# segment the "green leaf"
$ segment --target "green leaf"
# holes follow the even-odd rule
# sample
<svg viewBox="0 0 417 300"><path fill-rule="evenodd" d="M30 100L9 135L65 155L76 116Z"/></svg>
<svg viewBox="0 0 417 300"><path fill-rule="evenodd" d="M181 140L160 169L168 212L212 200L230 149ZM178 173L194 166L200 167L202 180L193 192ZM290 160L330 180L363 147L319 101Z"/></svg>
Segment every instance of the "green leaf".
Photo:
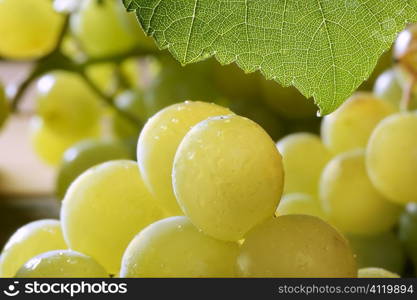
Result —
<svg viewBox="0 0 417 300"><path fill-rule="evenodd" d="M405 24L417 20L417 0L123 0L127 9L136 12L140 23L145 32L154 38L161 49L167 48L177 60L184 64L196 62L214 55L223 65L235 62L246 72L261 71L267 79L274 79L284 86L293 85L307 97L313 96L323 115L334 110L369 76L381 54L389 48L398 32L404 28Z"/></svg>

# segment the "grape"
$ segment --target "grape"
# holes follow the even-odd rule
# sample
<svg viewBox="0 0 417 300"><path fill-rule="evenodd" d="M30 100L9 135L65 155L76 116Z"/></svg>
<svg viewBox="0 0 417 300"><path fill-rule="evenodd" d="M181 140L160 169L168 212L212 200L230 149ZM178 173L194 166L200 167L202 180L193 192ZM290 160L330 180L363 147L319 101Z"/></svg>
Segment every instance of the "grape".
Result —
<svg viewBox="0 0 417 300"><path fill-rule="evenodd" d="M195 225L209 235L222 240L236 241L241 239L248 230L269 217L273 216L280 199L283 187L283 169L281 157L273 141L261 127L249 119L234 115L213 117L199 123L190 130L182 141L175 156L172 175L174 191L178 202L185 213Z"/></svg>
<svg viewBox="0 0 417 300"><path fill-rule="evenodd" d="M137 156L140 169L145 182L155 197L166 211L172 215L181 215L182 212L178 205L172 190L172 181L171 176L173 160L178 146L183 138L190 128L199 122L211 116L232 114L232 112L227 109L217 105L203 102L188 102L176 104L168 107L159 112L150 119L144 127L139 138L137 150Z"/></svg>
<svg viewBox="0 0 417 300"><path fill-rule="evenodd" d="M386 270L382 268L370 267L368 268L362 268L358 270L358 278L400 278L400 276L399 275Z"/></svg>
<svg viewBox="0 0 417 300"><path fill-rule="evenodd" d="M0 129L4 124L9 114L9 106L8 101L6 97L5 93L1 84L0 85Z"/></svg>
<svg viewBox="0 0 417 300"><path fill-rule="evenodd" d="M113 63L102 63L98 64L89 65L86 69L86 74L95 86L103 93L110 96L114 93L117 84L115 76L116 74L116 65Z"/></svg>
<svg viewBox="0 0 417 300"><path fill-rule="evenodd" d="M299 214L310 215L318 217L324 220L325 218L323 210L322 210L320 202L312 196L307 194L299 193L288 194L283 196L276 211L276 216L279 216L293 214Z"/></svg>
<svg viewBox="0 0 417 300"><path fill-rule="evenodd" d="M55 71L45 75L38 80L36 89L37 111L39 115L44 121L47 126L58 134L68 136L79 135L82 131L87 131L94 127L97 127L101 116L100 101L98 97L87 85L80 76L75 73L64 71Z"/></svg>
<svg viewBox="0 0 417 300"><path fill-rule="evenodd" d="M0 5L0 56L10 59L33 59L38 58L47 54L53 50L56 44L63 25L63 16L58 14L53 10L52 1L48 0L1 0Z"/></svg>
<svg viewBox="0 0 417 300"><path fill-rule="evenodd" d="M64 154L63 159L61 162L56 182L56 193L59 199L63 198L68 187L78 176L91 167L103 162L120 159L131 159L128 148L120 142L108 140L89 139L81 142L68 149Z"/></svg>
<svg viewBox="0 0 417 300"><path fill-rule="evenodd" d="M368 93L357 93L350 98L345 102L334 112L324 117L322 124L321 131L323 142L332 152L336 154L359 148L365 148L370 135L377 124L383 119L395 111L392 105L375 97Z"/></svg>
<svg viewBox="0 0 417 300"><path fill-rule="evenodd" d="M373 90L374 95L377 97L387 101L391 103L394 107L399 108L402 99L403 93L403 89L397 78L396 71L393 69L388 69L379 76L378 77L375 83Z"/></svg>
<svg viewBox="0 0 417 300"><path fill-rule="evenodd" d="M238 252L238 243L220 241L207 236L192 225L188 218L180 216L164 219L150 225L139 233L132 241L128 247L123 257L121 272L121 277L233 277L235 274L235 265Z"/></svg>
<svg viewBox="0 0 417 300"><path fill-rule="evenodd" d="M285 174L284 193L305 193L313 195L317 194L319 179L322 171L327 162L331 159L331 155L323 144L318 136L308 133L296 133L287 136L278 142L277 147L283 158L283 162Z"/></svg>
<svg viewBox="0 0 417 300"><path fill-rule="evenodd" d="M92 258L88 256L72 250L55 250L40 254L32 258L23 265L16 274L16 278L105 278L109 276L105 269L101 266Z"/></svg>
<svg viewBox="0 0 417 300"><path fill-rule="evenodd" d="M71 249L82 252L95 258L99 263L105 267L109 274L117 274L119 270L122 256L124 251L133 237L143 228L164 216L143 184L136 161L118 160L101 164L89 169L75 180L68 189L62 204L61 213L61 220L65 239Z"/></svg>
<svg viewBox="0 0 417 300"><path fill-rule="evenodd" d="M99 128L92 128L87 132L83 132L81 136L74 136L68 137L59 135L46 126L45 122L41 119L37 117L33 117L30 122L29 129L31 143L36 154L46 163L50 165L54 166L58 165L61 160L62 156L66 149L70 148L73 145L83 139L90 137L95 137L99 135Z"/></svg>
<svg viewBox="0 0 417 300"><path fill-rule="evenodd" d="M409 203L400 218L399 225L399 238L402 242L406 251L409 256L413 261L415 266L417 267L417 203Z"/></svg>
<svg viewBox="0 0 417 300"><path fill-rule="evenodd" d="M135 90L129 90L120 94L115 100L115 104L120 110L142 122L146 122L147 118L147 113L144 101L143 96L139 91ZM139 135L141 128L140 124L135 124L129 120L127 120L125 116L118 113L116 113L113 118L112 128L115 135L122 138L134 137L136 140Z"/></svg>
<svg viewBox="0 0 417 300"><path fill-rule="evenodd" d="M133 30L129 18L134 17L127 14L121 1L113 0L104 0L100 3L95 0L84 0L81 5L80 10L70 16L71 33L79 40L84 51L90 56L95 58L116 55L132 50L138 43L138 37Z"/></svg>
<svg viewBox="0 0 417 300"><path fill-rule="evenodd" d="M6 244L0 257L0 277L14 277L19 268L27 261L34 256L47 251L67 248L66 244L63 237L61 229L60 222L56 220L38 220L22 227L13 234Z"/></svg>
<svg viewBox="0 0 417 300"><path fill-rule="evenodd" d="M407 72L414 77L417 75L417 67L416 69L417 61L417 54L416 50L417 44L417 24L412 24L407 28L399 34L395 42L394 47L393 55L396 62Z"/></svg>
<svg viewBox="0 0 417 300"><path fill-rule="evenodd" d="M275 81L262 79L261 84L262 92L264 101L269 107L282 116L291 119L299 119L308 118L316 116L317 112L317 107L312 100L304 97L296 88L292 87L284 87Z"/></svg>
<svg viewBox="0 0 417 300"><path fill-rule="evenodd" d="M381 234L368 236L352 235L347 236L354 253L356 254L359 268L372 267L380 267L400 274L403 270L405 265L405 256L400 242L392 232L387 232Z"/></svg>
<svg viewBox="0 0 417 300"><path fill-rule="evenodd" d="M375 234L389 230L396 222L400 212L400 208L390 202L375 189L368 177L365 166L365 156L363 150L354 150L339 155L334 158L328 163L323 172L320 182L320 196L325 214L330 222L343 232L354 234Z"/></svg>
<svg viewBox="0 0 417 300"><path fill-rule="evenodd" d="M247 234L241 247L238 259L238 269L241 276L248 277L356 277L357 270L355 259L346 239L341 235L333 227L316 217L304 215L288 215L270 219L254 228Z"/></svg>
<svg viewBox="0 0 417 300"><path fill-rule="evenodd" d="M377 189L391 201L402 204L409 202L417 202L417 190L416 186L417 178L417 113L399 113L389 117L382 121L375 129L370 139L366 152L366 164L369 175L372 182Z"/></svg>

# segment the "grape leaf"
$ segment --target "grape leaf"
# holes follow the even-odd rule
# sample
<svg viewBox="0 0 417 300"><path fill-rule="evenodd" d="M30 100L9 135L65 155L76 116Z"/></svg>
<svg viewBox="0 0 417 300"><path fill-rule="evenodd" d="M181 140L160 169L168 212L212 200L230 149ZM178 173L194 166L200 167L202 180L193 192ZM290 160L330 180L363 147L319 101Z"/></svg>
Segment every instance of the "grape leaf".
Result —
<svg viewBox="0 0 417 300"><path fill-rule="evenodd" d="M334 110L369 76L381 54L389 48L398 32L404 28L407 23L417 20L417 0L123 0L127 10L136 12L139 22L146 33L154 38L161 49L168 49L177 60L183 64L187 64L199 61L214 55L221 64L236 62L245 72L261 71L267 79L274 79L284 86L293 85L307 97L313 96L322 114L328 114Z"/></svg>

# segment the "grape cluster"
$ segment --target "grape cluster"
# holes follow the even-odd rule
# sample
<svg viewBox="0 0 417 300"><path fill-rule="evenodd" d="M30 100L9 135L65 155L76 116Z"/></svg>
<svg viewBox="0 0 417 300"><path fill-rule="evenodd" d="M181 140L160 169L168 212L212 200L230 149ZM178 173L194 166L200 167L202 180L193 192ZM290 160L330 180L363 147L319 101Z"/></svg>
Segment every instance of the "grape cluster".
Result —
<svg viewBox="0 0 417 300"><path fill-rule="evenodd" d="M40 220L23 226L8 240L0 258L0 277L385 277L397 277L404 272L407 256L417 265L417 124L415 79L415 25L400 34L394 49L395 66L379 76L372 92L357 92L337 110L321 120L321 135L308 132L291 133L282 138L284 132L300 131L321 119L313 117L316 107L295 91L261 79L258 74L244 75L236 71L237 66L221 67L210 60L183 68L168 57L124 59L123 55L130 52L154 50L154 46L139 30L133 16L125 13L120 1L83 0L78 9L68 16L68 31L60 37L65 22L64 17L54 11L50 0L2 0L0 4L0 56L14 60L48 58L55 62L64 56L71 60L70 67L41 73L34 86L35 114L30 123L30 136L35 151L46 163L58 167L56 195L62 202L59 220ZM3 90L0 86L0 127L6 118L10 109ZM20 11L14 19L11 12L23 9L37 9L34 19L25 18Z"/></svg>

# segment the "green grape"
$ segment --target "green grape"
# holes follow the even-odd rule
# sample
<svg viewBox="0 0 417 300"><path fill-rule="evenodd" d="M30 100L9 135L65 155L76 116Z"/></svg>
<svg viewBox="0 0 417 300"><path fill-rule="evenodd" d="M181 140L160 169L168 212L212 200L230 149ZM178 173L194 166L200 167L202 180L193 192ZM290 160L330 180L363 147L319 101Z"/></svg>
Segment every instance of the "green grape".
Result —
<svg viewBox="0 0 417 300"><path fill-rule="evenodd" d="M59 199L63 199L68 188L73 181L80 175L89 168L101 163L112 160L125 159L130 159L131 156L127 147L120 142L116 141L108 140L88 139L90 140L84 140L70 148L64 153L63 158L61 162L56 181L56 194Z"/></svg>
<svg viewBox="0 0 417 300"><path fill-rule="evenodd" d="M196 100L212 102L219 98L219 94L215 87L212 77L213 60L204 61L197 64L193 64L183 67L176 61L171 58L163 58L160 62L160 71L154 81L151 82L149 86L145 91L144 98L149 115L153 115L162 109L170 105L187 100Z"/></svg>
<svg viewBox="0 0 417 300"><path fill-rule="evenodd" d="M84 51L91 57L106 57L121 54L131 50L138 45L138 37L132 29L130 18L133 16L128 15L121 1L113 0L104 0L100 2L96 0L84 0L79 10L71 15L70 22L71 32L79 41Z"/></svg>
<svg viewBox="0 0 417 300"><path fill-rule="evenodd" d="M0 5L0 56L10 59L33 59L38 58L47 54L53 50L56 44L63 25L63 16L55 12L51 0L1 0Z"/></svg>
<svg viewBox="0 0 417 300"><path fill-rule="evenodd" d="M86 68L86 74L96 87L102 92L107 95L112 95L116 88L116 81L115 77L116 71L116 65L113 63L102 63L98 64L94 64Z"/></svg>
<svg viewBox="0 0 417 300"><path fill-rule="evenodd" d="M284 193L304 193L313 195L317 195L320 176L323 169L327 163L331 159L331 155L323 144L318 136L310 133L296 133L287 136L277 143L277 147L283 158L283 162L285 174Z"/></svg>
<svg viewBox="0 0 417 300"><path fill-rule="evenodd" d="M32 258L21 267L16 274L15 278L105 278L109 276L105 269L92 258L81 253L71 250L55 250L40 254Z"/></svg>
<svg viewBox="0 0 417 300"><path fill-rule="evenodd" d="M61 213L61 220L65 239L71 249L85 253L95 258L99 263L105 267L109 274L118 274L121 260L124 251L136 233L151 223L161 218L163 214L146 188L141 178L137 163L133 161L118 160L100 164L86 171L74 181L68 189L62 204Z"/></svg>
<svg viewBox="0 0 417 300"><path fill-rule="evenodd" d="M398 35L393 48L393 53L394 59L399 66L413 77L417 77L417 53L416 49L417 45L417 24L412 24L403 31Z"/></svg>
<svg viewBox="0 0 417 300"><path fill-rule="evenodd" d="M263 98L266 104L272 109L283 117L290 119L299 119L315 117L318 109L314 102L310 99L305 98L296 88L292 87L284 87L275 81L262 79L261 84Z"/></svg>
<svg viewBox="0 0 417 300"><path fill-rule="evenodd" d="M14 277L19 268L28 260L33 257L44 252L53 250L64 249L67 247L62 234L60 222L56 220L40 220L28 224L22 227L13 234L5 245L0 257L0 277Z"/></svg>
<svg viewBox="0 0 417 300"><path fill-rule="evenodd" d="M390 200L397 203L404 204L408 202L417 202L417 190L416 186L417 178L417 112L410 113L399 113L389 117L378 124L369 141L366 154L366 165L371 180L375 187L386 197Z"/></svg>
<svg viewBox="0 0 417 300"><path fill-rule="evenodd" d="M246 117L252 120L262 126L275 141L283 136L284 127L279 117L273 112L262 104L257 101L251 100L237 100L225 105L228 107L234 112L239 115Z"/></svg>
<svg viewBox="0 0 417 300"><path fill-rule="evenodd" d="M188 218L180 216L164 219L150 225L139 233L132 241L128 247L123 257L120 277L235 277L235 265L238 252L238 244L231 242L225 242L214 239L204 234L192 225Z"/></svg>
<svg viewBox="0 0 417 300"><path fill-rule="evenodd" d="M281 157L273 141L263 129L254 122L246 118L234 115L213 117L201 122L192 128L186 135L179 146L174 161L172 175L172 182L177 200L186 216L199 228L209 235L222 240L238 241L253 227L269 217L273 216L282 194L283 184L283 169Z"/></svg>
<svg viewBox="0 0 417 300"><path fill-rule="evenodd" d="M400 278L400 276L399 275L386 270L382 268L370 267L366 268L362 268L358 270L358 278Z"/></svg>
<svg viewBox="0 0 417 300"><path fill-rule="evenodd" d="M290 193L292 194L287 194L283 196L276 211L275 215L280 216L293 214L297 214L310 215L318 217L325 220L325 216L320 204L319 200L310 195L301 193Z"/></svg>
<svg viewBox="0 0 417 300"><path fill-rule="evenodd" d="M374 188L367 174L365 164L365 155L363 150L354 150L339 155L332 159L325 168L321 177L320 184L320 198L325 213L328 220L340 230L345 233L370 235L386 231L393 227L397 220L401 209L389 201Z"/></svg>
<svg viewBox="0 0 417 300"><path fill-rule="evenodd" d="M237 260L239 275L246 277L356 277L357 271L355 259L347 241L338 231L317 217L302 215L287 215L270 219L254 228L246 235Z"/></svg>
<svg viewBox="0 0 417 300"><path fill-rule="evenodd" d="M394 107L399 108L403 95L403 88L398 80L395 69L388 69L379 76L375 82L373 90L373 94L377 97L381 99L385 100L392 104Z"/></svg>
<svg viewBox="0 0 417 300"><path fill-rule="evenodd" d="M417 203L409 203L400 218L399 225L399 233L398 231L399 238L402 242L407 253L409 257L413 260L415 267L417 267Z"/></svg>
<svg viewBox="0 0 417 300"><path fill-rule="evenodd" d="M145 182L156 199L166 211L172 215L182 215L182 211L178 205L172 189L172 166L177 148L183 138L192 126L211 116L232 114L231 111L215 104L200 102L196 102L186 101L186 102L173 105L162 110L152 117L145 125L140 135L137 150L137 157L140 169Z"/></svg>
<svg viewBox="0 0 417 300"><path fill-rule="evenodd" d="M359 148L365 148L369 138L373 130L380 121L389 115L395 112L394 107L390 104L377 98L368 93L357 93L347 100L334 112L324 117L322 122L321 133L323 142L332 152L336 154Z"/></svg>
<svg viewBox="0 0 417 300"><path fill-rule="evenodd" d="M348 235L347 237L354 252L357 258L358 266L359 268L372 267L380 267L400 274L403 270L405 265L405 255L401 243L392 232L387 232L385 233L370 236Z"/></svg>
<svg viewBox="0 0 417 300"><path fill-rule="evenodd" d="M101 115L101 105L100 100L97 95L93 92L78 74L66 71L55 71L42 77L37 81L36 98L37 112L49 128L60 135L70 136L79 135L83 132L98 126Z"/></svg>
<svg viewBox="0 0 417 300"><path fill-rule="evenodd" d="M122 111L140 121L145 123L147 119L147 114L146 107L144 102L142 93L136 90L127 90L116 97L115 101L115 105ZM126 118L126 116L117 113L113 115L112 124L112 128L115 135L122 138L134 137L136 140L142 128L139 124L135 124L131 121Z"/></svg>
<svg viewBox="0 0 417 300"><path fill-rule="evenodd" d="M7 99L2 85L0 83L0 129L4 124L6 120L8 117L10 109L9 108L9 104Z"/></svg>
<svg viewBox="0 0 417 300"><path fill-rule="evenodd" d="M253 101L259 104L259 101L255 101L261 97L260 83L261 77L259 73L255 73L245 74L243 70L235 63L223 66L217 63L213 64L213 79L217 89L219 90L224 97L235 100L245 100Z"/></svg>
<svg viewBox="0 0 417 300"><path fill-rule="evenodd" d="M99 136L99 128L90 128L87 132L83 132L81 136L70 136L70 137L58 135L48 127L42 119L37 117L33 117L30 122L29 128L30 140L36 154L46 163L53 166L58 165L65 151L76 143L86 138L95 137Z"/></svg>

